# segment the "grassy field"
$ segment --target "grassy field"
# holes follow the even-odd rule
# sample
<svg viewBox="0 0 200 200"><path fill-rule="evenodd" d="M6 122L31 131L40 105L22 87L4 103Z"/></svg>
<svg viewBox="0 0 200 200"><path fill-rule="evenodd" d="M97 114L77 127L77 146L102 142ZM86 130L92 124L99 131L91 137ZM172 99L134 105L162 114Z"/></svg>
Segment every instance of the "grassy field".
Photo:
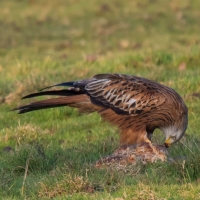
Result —
<svg viewBox="0 0 200 200"><path fill-rule="evenodd" d="M54 0L50 1L46 0L0 0L0 140L0 198L5 199L104 199L123 200L127 199L156 200L200 199L200 70L200 22L199 1L179 0L168 1L136 0L113 0L109 1L101 0ZM113 169L95 169L92 164L102 156L109 155L119 145L117 129L106 123L102 124L100 118L96 113L88 115L81 115L75 110L68 108L51 109L19 115L8 111L14 107L29 102L20 100L23 95L34 92L43 87L68 80L77 80L90 77L96 73L114 72L142 76L159 82L174 88L184 99L189 109L189 124L186 134L183 139L169 149L170 155L177 161L173 163L158 163L141 166L135 166L127 171L117 171ZM161 131L156 131L153 142L162 143L163 137Z"/></svg>

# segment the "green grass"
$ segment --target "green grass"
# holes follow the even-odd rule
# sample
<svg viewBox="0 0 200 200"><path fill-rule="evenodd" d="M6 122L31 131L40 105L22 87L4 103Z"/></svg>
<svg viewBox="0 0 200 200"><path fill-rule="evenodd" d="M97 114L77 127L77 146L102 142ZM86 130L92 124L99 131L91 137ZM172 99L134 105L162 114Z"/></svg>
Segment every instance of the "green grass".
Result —
<svg viewBox="0 0 200 200"><path fill-rule="evenodd" d="M117 200L128 199L150 199L154 200L169 199L200 199L200 108L200 28L199 24L200 14L199 10L200 4L198 0L192 1L149 1L94 0L82 1L70 0L42 1L36 0L22 1L0 0L0 110L0 196L4 199L47 199L51 198L60 199L113 199ZM101 119L96 113L88 115L80 115L77 111L70 108L51 109L19 115L8 111L14 107L28 102L19 100L22 96L49 85L69 80L77 80L90 77L96 73L114 72L142 76L160 82L173 88L181 94L189 109L189 125L185 136L181 141L170 148L170 156L177 160L173 163L158 163L132 167L127 172L108 169L95 169L92 164L102 156L109 155L118 145L118 138L117 129L105 123L101 124ZM153 140L158 143L163 143L163 135L157 130Z"/></svg>

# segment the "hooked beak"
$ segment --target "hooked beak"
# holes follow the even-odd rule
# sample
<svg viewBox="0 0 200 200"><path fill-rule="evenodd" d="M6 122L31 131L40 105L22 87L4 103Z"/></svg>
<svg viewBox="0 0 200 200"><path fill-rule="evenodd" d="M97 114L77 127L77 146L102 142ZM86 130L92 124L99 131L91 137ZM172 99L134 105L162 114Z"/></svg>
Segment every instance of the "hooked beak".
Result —
<svg viewBox="0 0 200 200"><path fill-rule="evenodd" d="M171 144L171 139L169 138L167 139L166 140L164 144L164 145L167 149Z"/></svg>

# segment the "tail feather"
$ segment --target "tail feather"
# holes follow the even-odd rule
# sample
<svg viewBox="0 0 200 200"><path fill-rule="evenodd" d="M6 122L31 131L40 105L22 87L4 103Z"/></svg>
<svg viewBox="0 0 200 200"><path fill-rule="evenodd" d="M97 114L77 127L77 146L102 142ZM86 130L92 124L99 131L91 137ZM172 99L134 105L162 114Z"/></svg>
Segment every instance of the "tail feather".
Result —
<svg viewBox="0 0 200 200"><path fill-rule="evenodd" d="M88 112L86 113L92 112L99 111L101 108L91 103L90 98L86 95L82 94L82 95L69 96L65 97L61 97L43 100L34 102L23 106L20 106L14 109L11 111L18 110L18 114L20 114L43 109L59 107L66 106L74 107L79 109L79 112L84 113Z"/></svg>
<svg viewBox="0 0 200 200"><path fill-rule="evenodd" d="M75 88L84 89L86 85L96 79L93 78L91 79L87 79L79 81L77 81L65 82L61 83L46 87L40 90L41 91L52 88L53 87L60 86L67 87L71 87Z"/></svg>
<svg viewBox="0 0 200 200"><path fill-rule="evenodd" d="M22 99L24 99L40 96L51 95L66 96L79 95L84 93L81 91L76 90L72 90L64 89L65 90L61 90L47 91L41 92L29 94L29 95L22 97Z"/></svg>
<svg viewBox="0 0 200 200"><path fill-rule="evenodd" d="M60 97L56 98L44 100L34 102L27 105L21 106L17 108L13 109L14 110L18 110L19 115L20 114L36 110L38 110L50 108L65 106L69 103L67 97Z"/></svg>
<svg viewBox="0 0 200 200"><path fill-rule="evenodd" d="M63 86L74 87L74 84L77 83L73 81L71 82L65 82L57 84L43 88L39 91L42 91L46 89L49 89L53 87L59 86Z"/></svg>
<svg viewBox="0 0 200 200"><path fill-rule="evenodd" d="M58 107L65 106L69 106L73 107L78 108L80 112L91 112L100 111L98 110L103 109L95 105L91 102L90 97L86 95L85 86L89 83L95 79L86 79L81 81L73 82L75 81L69 82L65 82L54 85L44 88L39 92L30 94L26 96L25 96L21 99L24 99L41 96L50 95L61 96L57 98L43 100L34 102L26 105L15 108L12 110L18 110L19 115L20 114L43 109ZM48 89L53 87L55 86L65 86L69 87L69 88L61 90L45 91L42 90Z"/></svg>

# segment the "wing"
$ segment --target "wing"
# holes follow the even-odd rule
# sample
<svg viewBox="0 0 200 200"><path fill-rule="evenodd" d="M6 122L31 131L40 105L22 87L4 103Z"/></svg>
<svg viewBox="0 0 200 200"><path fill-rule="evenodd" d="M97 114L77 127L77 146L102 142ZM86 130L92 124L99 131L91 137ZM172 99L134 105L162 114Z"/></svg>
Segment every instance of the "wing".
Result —
<svg viewBox="0 0 200 200"><path fill-rule="evenodd" d="M146 79L140 77L124 75L116 74L100 74L95 76L92 82L88 83L85 87L86 92L90 96L91 100L94 104L102 106L111 108L113 110L118 114L133 115L141 114L145 111L149 111L150 110L155 109L164 103L166 98L164 93L160 89L165 86Z"/></svg>

